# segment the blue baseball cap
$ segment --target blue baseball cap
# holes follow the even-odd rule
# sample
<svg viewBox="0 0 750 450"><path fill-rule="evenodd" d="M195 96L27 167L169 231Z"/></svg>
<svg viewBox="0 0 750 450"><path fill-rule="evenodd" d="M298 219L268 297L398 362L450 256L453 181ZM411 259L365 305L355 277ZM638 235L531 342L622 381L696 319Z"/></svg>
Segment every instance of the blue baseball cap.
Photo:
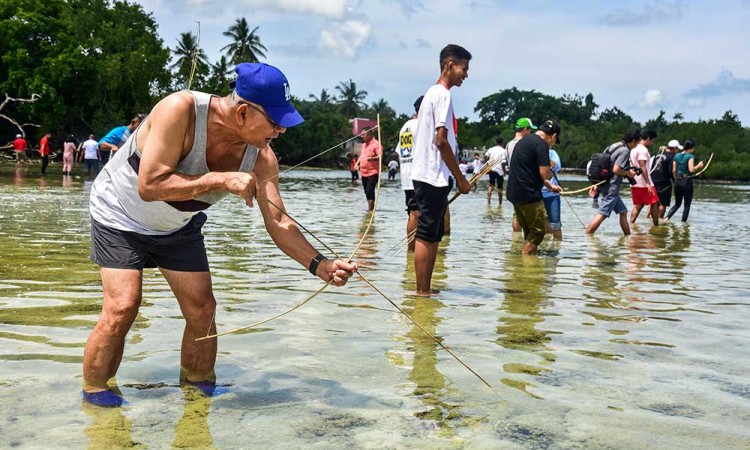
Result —
<svg viewBox="0 0 750 450"><path fill-rule="evenodd" d="M278 125L288 128L301 124L305 121L290 102L291 95L288 81L284 74L276 67L263 63L240 63L234 69L238 76L230 85L241 98L245 100L261 106L270 118Z"/></svg>

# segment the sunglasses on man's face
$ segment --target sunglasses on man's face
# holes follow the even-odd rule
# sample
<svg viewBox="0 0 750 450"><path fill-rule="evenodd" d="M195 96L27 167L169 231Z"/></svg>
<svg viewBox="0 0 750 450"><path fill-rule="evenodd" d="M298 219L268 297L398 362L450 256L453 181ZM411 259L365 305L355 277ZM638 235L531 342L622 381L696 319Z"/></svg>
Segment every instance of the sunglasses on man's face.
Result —
<svg viewBox="0 0 750 450"><path fill-rule="evenodd" d="M244 104L253 109L257 112L264 116L274 128L273 127L273 132L277 132L281 126L277 124L274 120L270 118L270 116L261 109L250 103L246 102L239 102L240 104Z"/></svg>

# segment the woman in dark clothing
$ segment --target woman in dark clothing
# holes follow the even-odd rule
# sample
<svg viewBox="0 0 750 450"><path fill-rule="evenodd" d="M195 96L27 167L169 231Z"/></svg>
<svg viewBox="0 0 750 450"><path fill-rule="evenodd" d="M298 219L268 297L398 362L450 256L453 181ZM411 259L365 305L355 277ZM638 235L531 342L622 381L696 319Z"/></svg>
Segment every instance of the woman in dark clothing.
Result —
<svg viewBox="0 0 750 450"><path fill-rule="evenodd" d="M695 165L693 152L696 144L691 140L687 140L684 144L682 153L675 155L673 164L675 203L667 214L668 221L675 214L680 207L684 197L685 205L682 214L682 222L686 222L688 218L693 196L693 184L691 175L703 167L705 163L701 162Z"/></svg>

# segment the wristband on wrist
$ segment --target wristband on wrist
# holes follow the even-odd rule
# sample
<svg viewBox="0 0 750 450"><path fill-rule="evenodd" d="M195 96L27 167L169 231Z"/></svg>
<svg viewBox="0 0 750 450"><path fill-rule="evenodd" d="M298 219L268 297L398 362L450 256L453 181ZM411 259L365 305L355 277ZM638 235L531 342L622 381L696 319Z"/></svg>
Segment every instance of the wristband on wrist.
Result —
<svg viewBox="0 0 750 450"><path fill-rule="evenodd" d="M323 260L327 260L327 258L321 254L319 254L313 258L310 263L308 269L310 273L314 276L318 276L316 274L317 269L319 265Z"/></svg>

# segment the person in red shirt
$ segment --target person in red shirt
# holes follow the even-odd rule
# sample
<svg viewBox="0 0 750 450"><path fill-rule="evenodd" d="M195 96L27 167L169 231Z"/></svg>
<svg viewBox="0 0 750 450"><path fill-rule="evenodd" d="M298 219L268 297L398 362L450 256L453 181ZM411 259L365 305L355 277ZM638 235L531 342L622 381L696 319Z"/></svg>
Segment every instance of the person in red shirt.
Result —
<svg viewBox="0 0 750 450"><path fill-rule="evenodd" d="M28 144L21 134L17 134L16 138L13 142L13 147L15 152L16 162L20 162L21 159L28 160L28 156L26 155L26 151Z"/></svg>
<svg viewBox="0 0 750 450"><path fill-rule="evenodd" d="M51 137L51 133L47 132L40 142L39 152L42 157L41 173L44 174L46 173L46 169L49 163L49 157L50 151L49 138Z"/></svg>
<svg viewBox="0 0 750 450"><path fill-rule="evenodd" d="M352 157L351 155L351 159L349 162L349 168L351 175L351 181L354 182L359 179L359 175L357 167L358 159L354 154Z"/></svg>
<svg viewBox="0 0 750 450"><path fill-rule="evenodd" d="M375 191L378 183L380 171L380 161L382 153L382 147L377 139L374 138L372 130L370 129L363 132L362 136L364 142L360 156L357 165L361 174L362 182L368 205L368 210L374 210L375 202Z"/></svg>

